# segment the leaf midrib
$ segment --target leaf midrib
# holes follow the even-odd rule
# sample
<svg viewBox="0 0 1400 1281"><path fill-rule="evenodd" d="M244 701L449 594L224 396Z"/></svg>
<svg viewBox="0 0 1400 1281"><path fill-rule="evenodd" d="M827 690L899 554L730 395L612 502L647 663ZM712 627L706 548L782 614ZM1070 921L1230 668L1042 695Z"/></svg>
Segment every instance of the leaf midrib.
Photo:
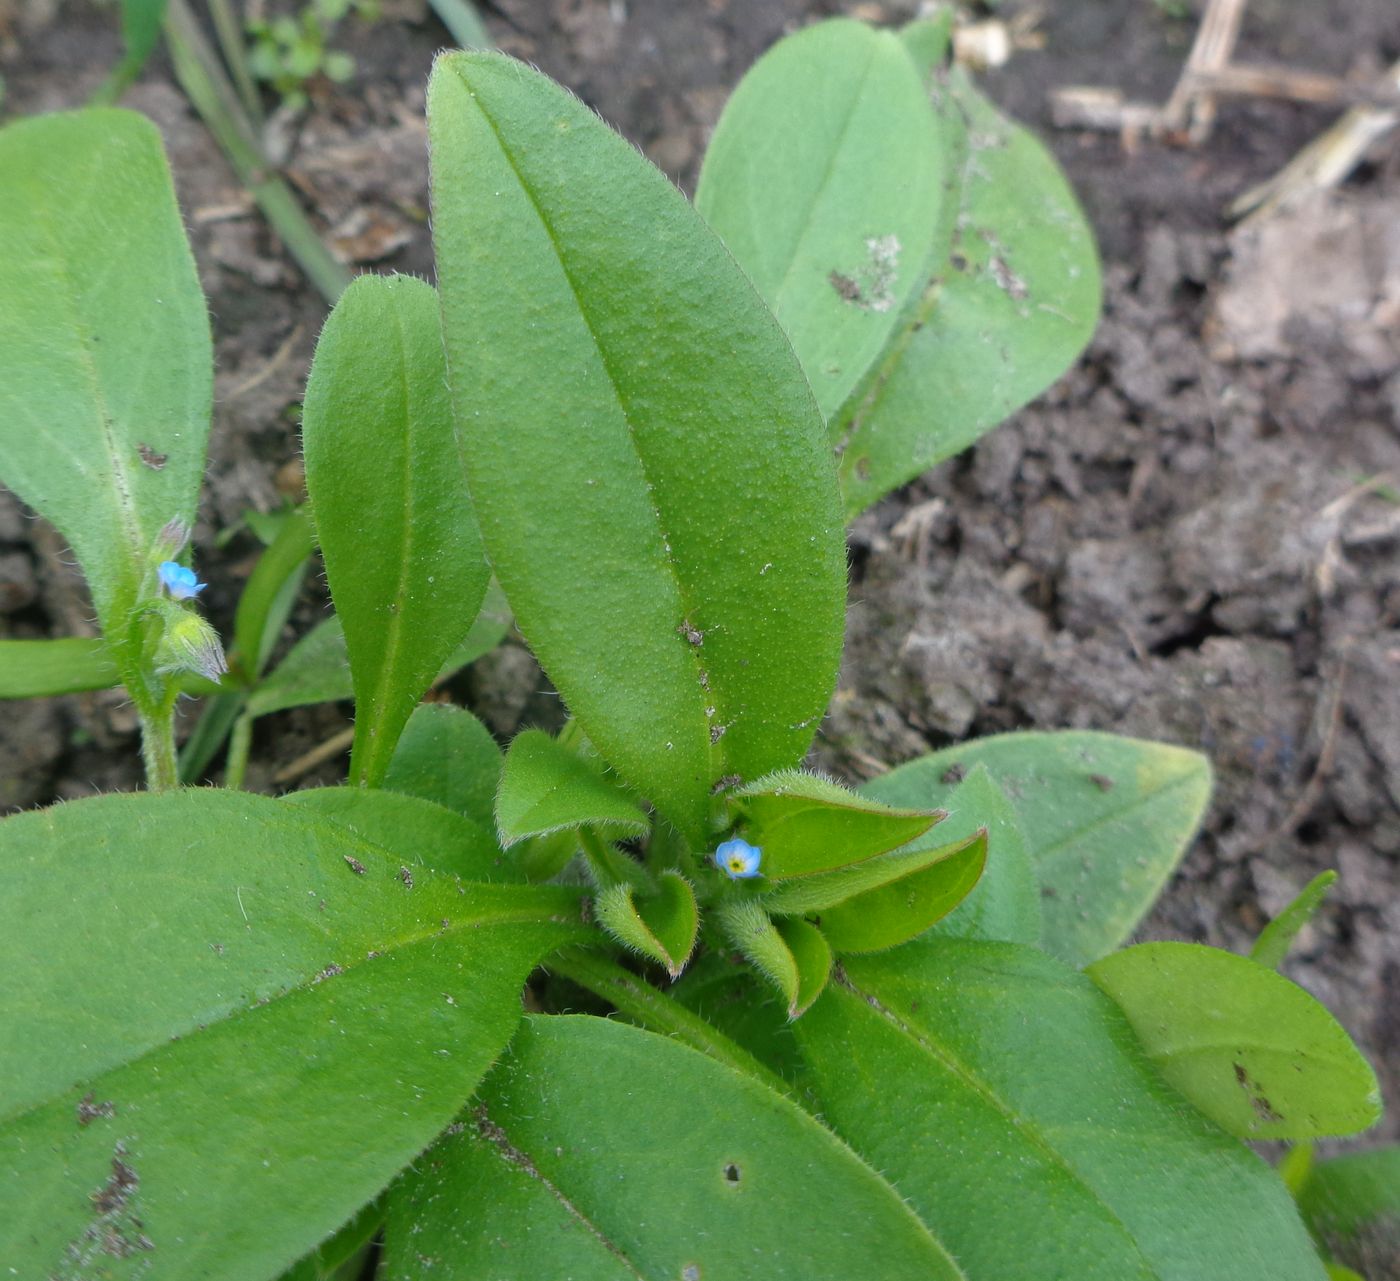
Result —
<svg viewBox="0 0 1400 1281"><path fill-rule="evenodd" d="M31 186L32 202L43 210L42 214L35 218L50 246L57 272L63 288L63 299L71 313L80 365L88 380L101 438L105 446L114 484L118 522L129 544L133 559L138 559L143 553L139 522L136 516L129 473L123 463L111 430L111 417L106 397L90 346L90 327L79 304L79 295L68 258L54 230L54 220L46 189L34 182ZM88 475L88 469L62 436L39 427L48 441L58 446L80 475ZM128 583L127 589L134 592L134 584Z"/></svg>
<svg viewBox="0 0 1400 1281"><path fill-rule="evenodd" d="M821 178L804 216L802 228L795 241L783 274L773 296L773 309L775 316L783 315L785 295L804 248L813 231L816 211L822 203L834 175L838 159L844 148L873 69L877 46L873 39L867 45L867 54L857 87L850 99L850 106L842 123L834 146L829 150ZM765 228L757 228L754 238L757 243L763 243Z"/></svg>
<svg viewBox="0 0 1400 1281"><path fill-rule="evenodd" d="M23 1120L82 1088L100 1081L109 1074L129 1068L167 1049L176 1041L188 1041L209 1029L226 1025L239 1018L253 1017L260 1011L325 982L335 982L340 975L323 978L321 970L289 984L271 996L239 1004L222 1016L181 1028L130 1056L98 1068L90 1074L62 1085L54 1092L33 1103L0 1114L0 1130ZM341 965L341 973L348 974L376 961L390 959L397 953L422 943L454 936L465 932L511 925L553 925L563 929L565 924L553 916L527 913L523 910L489 920L454 921L450 927L427 928L399 937L391 944L376 950L377 955ZM559 946L566 946L570 940L564 939Z"/></svg>
<svg viewBox="0 0 1400 1281"><path fill-rule="evenodd" d="M656 492L644 452L639 446L628 401L571 271L553 225L532 187L525 179L496 121L459 72L458 79L474 106L490 129L500 152L540 222L597 356L599 364L612 390L630 445L644 477L648 496ZM682 608L682 617L677 624L696 616L686 582L675 559L668 530L659 507L649 498L647 504L655 520L663 551L662 559L668 570ZM686 645L688 655L695 672L694 693L701 694L707 691L717 710L712 723L729 724L725 693L710 680L710 674L701 662L696 646ZM711 777L716 774L714 760L717 748L712 742L708 747ZM705 700L702 696L695 701L703 709Z"/></svg>
<svg viewBox="0 0 1400 1281"><path fill-rule="evenodd" d="M372 702L373 718L363 717L358 698L356 709L357 737L360 724L366 724L366 750L369 760L357 769L361 783L380 782L387 770L389 755L382 732L389 709L388 696L396 673L404 629L404 617L412 568L416 507L414 489L415 463L410 407L412 403L408 344L401 309L394 307L393 311L401 358L400 363L404 459L403 482L403 513L394 606L385 629L386 637Z"/></svg>
<svg viewBox="0 0 1400 1281"><path fill-rule="evenodd" d="M1056 855L1109 825L1121 821L1140 807L1155 803L1195 781L1199 775L1193 772L1183 772L1152 791L1141 791L1122 807L1104 814L1089 824L1074 829L1063 837L1035 849L1036 862L1048 863Z"/></svg>
<svg viewBox="0 0 1400 1281"><path fill-rule="evenodd" d="M478 1141L486 1145L495 1159L521 1171L524 1176L537 1182L560 1204L567 1213L586 1229L598 1243L621 1263L639 1281L652 1281L637 1266L622 1247L571 1200L538 1166L529 1156L528 1150L520 1146L501 1123L491 1116L484 1103L479 1112L507 1142L512 1150L508 1152L488 1134L480 1133Z"/></svg>
<svg viewBox="0 0 1400 1281"><path fill-rule="evenodd" d="M838 982L920 1050L955 1076L967 1089L993 1108L1019 1134L1055 1168L1059 1170L1076 1186L1080 1188L1120 1232L1150 1276L1160 1278L1164 1276L1143 1253L1135 1234L1098 1192L1049 1141L1035 1124L1020 1114L948 1047L937 1043L902 1020L874 994L861 988L848 975Z"/></svg>

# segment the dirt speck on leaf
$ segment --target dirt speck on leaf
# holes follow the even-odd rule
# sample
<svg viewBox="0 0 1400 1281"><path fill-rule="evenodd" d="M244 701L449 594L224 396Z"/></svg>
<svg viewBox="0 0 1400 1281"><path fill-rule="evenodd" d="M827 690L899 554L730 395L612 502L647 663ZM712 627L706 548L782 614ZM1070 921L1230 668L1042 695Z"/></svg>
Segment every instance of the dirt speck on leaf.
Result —
<svg viewBox="0 0 1400 1281"><path fill-rule="evenodd" d="M93 1093L88 1092L79 1102L76 1107L77 1118L80 1125L86 1127L99 1118L110 1118L115 1116L115 1106L110 1100L96 1101Z"/></svg>
<svg viewBox="0 0 1400 1281"><path fill-rule="evenodd" d="M1280 1121L1284 1118L1274 1108L1268 1099L1263 1095L1257 1082L1253 1081L1242 1064L1237 1062L1233 1065L1236 1081L1246 1093L1258 1120L1261 1124Z"/></svg>

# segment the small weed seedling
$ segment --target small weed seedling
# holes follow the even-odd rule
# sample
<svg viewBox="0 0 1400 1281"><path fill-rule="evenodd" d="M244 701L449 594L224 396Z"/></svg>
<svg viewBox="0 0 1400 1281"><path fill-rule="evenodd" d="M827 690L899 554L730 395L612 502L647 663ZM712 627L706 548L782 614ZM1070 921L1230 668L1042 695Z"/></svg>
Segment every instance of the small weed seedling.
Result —
<svg viewBox="0 0 1400 1281"><path fill-rule="evenodd" d="M1361 1132L1380 1115L1375 1075L1337 1022L1275 968L1326 887L1319 885L1268 927L1250 958L1184 942L1124 946L1193 837L1211 786L1205 759L1180 748L1084 732L1002 735L925 755L854 791L802 768L835 683L845 607L844 519L978 437L1056 378L1088 340L1100 306L1093 238L1048 153L945 62L946 23L921 23L896 34L837 19L783 40L742 81L716 130L693 206L635 150L545 76L496 53L449 53L434 67L428 103L437 281L361 276L327 319L306 387L303 434L310 506L269 520L228 653L203 616L188 540L204 466L212 381L208 320L156 131L137 115L106 109L27 120L0 131L0 476L67 537L90 584L103 640L0 643L0 692L15 697L121 683L141 718L150 791L84 800L0 821L0 1262L20 1278L514 1278L1315 1281L1325 1273L1309 1224L1332 1251L1386 1211L1383 1152L1369 1168L1310 1159L1312 1138ZM505 750L466 710L420 701L433 683L501 638L508 609L571 712L560 735L526 729ZM254 717L301 702L352 696L357 710L347 784L272 798L238 789ZM275 667L269 663L315 541L337 612ZM228 787L181 787L172 711L192 688L215 695L185 760L193 780L230 732ZM1280 1176L1246 1145L1261 1138L1298 1142Z"/></svg>

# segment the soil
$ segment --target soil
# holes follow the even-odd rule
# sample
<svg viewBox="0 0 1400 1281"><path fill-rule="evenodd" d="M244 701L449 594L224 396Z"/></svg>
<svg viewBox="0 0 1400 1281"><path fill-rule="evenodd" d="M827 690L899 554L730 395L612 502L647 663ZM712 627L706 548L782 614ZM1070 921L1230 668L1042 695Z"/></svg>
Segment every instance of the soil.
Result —
<svg viewBox="0 0 1400 1281"><path fill-rule="evenodd" d="M842 682L814 755L820 765L854 779L965 737L1017 728L1091 727L1201 747L1213 758L1219 786L1202 835L1143 932L1240 949L1317 871L1336 866L1342 879L1285 967L1332 1008L1377 1063L1392 1115L1367 1140L1400 1134L1400 454L1400 148L1392 138L1341 191L1258 227L1232 230L1223 209L1239 192L1276 171L1332 118L1327 110L1269 101L1224 103L1213 136L1197 148L1052 129L1046 94L1064 84L1116 85L1148 101L1168 94L1194 31L1194 18L1139 0L1039 4L1044 45L985 77L990 94L1045 136L1074 181L1101 239L1107 279L1104 322L1083 360L1050 392L965 454L868 511L851 529L852 601ZM195 539L215 621L225 626L257 545L246 533L215 543L250 508L267 509L296 484L296 402L325 306L286 257L157 58L125 100L164 130L214 323L218 366L209 483ZM688 191L725 95L752 60L787 29L841 9L888 21L911 17L914 1L844 5L783 0L495 0L486 21L500 44L572 87ZM350 85L316 87L309 112L273 117L286 171L338 252L367 269L430 272L422 93L432 54L450 41L421 0L387 0L376 24L347 23L337 41L358 59ZM116 693L12 705L0 721L0 808L24 807L137 784L133 716ZM119 54L112 9L56 0L0 0L0 66L9 114L80 105ZM1372 74L1400 56L1394 0L1313 6L1253 0L1239 55L1344 75ZM60 539L0 492L0 636L90 634L89 610ZM559 719L558 703L516 640L452 686L500 732ZM328 707L268 718L257 734L255 784L347 724L348 708ZM324 613L324 587L311 582L288 630L288 640ZM335 763L308 778L332 782Z"/></svg>

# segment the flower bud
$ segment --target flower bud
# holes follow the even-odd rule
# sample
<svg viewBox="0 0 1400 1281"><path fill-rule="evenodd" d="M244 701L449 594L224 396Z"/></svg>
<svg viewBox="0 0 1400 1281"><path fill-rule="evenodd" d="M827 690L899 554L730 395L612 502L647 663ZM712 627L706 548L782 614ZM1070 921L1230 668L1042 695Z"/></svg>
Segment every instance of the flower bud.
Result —
<svg viewBox="0 0 1400 1281"><path fill-rule="evenodd" d="M156 670L163 674L190 672L216 682L228 669L219 636L200 615L181 609L171 609L165 616L165 627L155 653Z"/></svg>

